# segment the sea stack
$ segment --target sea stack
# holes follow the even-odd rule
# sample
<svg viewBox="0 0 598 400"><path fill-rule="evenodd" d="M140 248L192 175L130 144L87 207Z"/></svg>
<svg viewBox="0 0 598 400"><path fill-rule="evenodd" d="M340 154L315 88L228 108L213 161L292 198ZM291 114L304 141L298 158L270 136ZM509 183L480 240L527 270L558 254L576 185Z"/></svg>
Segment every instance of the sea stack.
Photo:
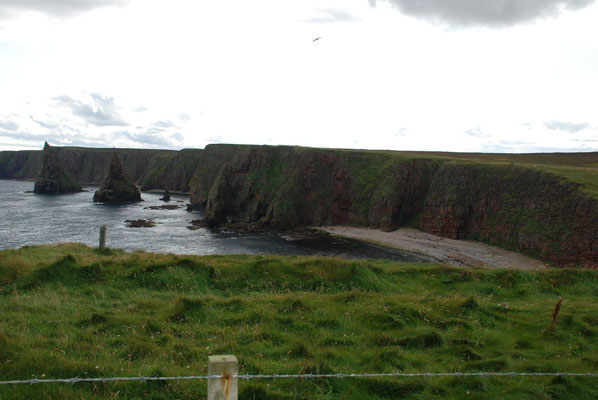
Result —
<svg viewBox="0 0 598 400"><path fill-rule="evenodd" d="M80 192L82 191L82 187L78 181L63 167L55 150L46 141L43 150L43 164L41 176L35 180L34 192L42 194L62 194Z"/></svg>
<svg viewBox="0 0 598 400"><path fill-rule="evenodd" d="M94 193L93 202L114 203L121 203L142 201L140 193L136 185L125 176L122 164L118 155L116 152L113 152L108 174L100 188Z"/></svg>
<svg viewBox="0 0 598 400"><path fill-rule="evenodd" d="M170 201L171 197L170 192L167 188L163 193L163 197L159 199L166 202Z"/></svg>

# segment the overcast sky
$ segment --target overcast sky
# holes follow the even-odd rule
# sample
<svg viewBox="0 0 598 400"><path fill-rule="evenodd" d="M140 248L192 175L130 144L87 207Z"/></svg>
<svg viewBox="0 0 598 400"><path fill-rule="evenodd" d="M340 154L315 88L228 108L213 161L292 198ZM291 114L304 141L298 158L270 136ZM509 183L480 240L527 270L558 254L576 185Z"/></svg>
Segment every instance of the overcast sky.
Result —
<svg viewBox="0 0 598 400"><path fill-rule="evenodd" d="M374 149L504 152L568 151L598 151L598 4L593 0L237 0L223 1L165 0L0 0L0 150L41 149L46 139L50 144L102 147L182 148L202 147L210 143L275 144Z"/></svg>

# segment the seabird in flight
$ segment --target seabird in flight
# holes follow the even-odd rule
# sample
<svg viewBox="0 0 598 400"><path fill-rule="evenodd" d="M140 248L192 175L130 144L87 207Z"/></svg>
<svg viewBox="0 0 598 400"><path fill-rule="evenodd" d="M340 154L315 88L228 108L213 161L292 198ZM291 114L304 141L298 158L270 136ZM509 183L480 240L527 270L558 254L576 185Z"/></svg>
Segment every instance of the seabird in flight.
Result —
<svg viewBox="0 0 598 400"><path fill-rule="evenodd" d="M312 42L315 42L321 39L321 37L316 37L315 40L314 38Z"/></svg>

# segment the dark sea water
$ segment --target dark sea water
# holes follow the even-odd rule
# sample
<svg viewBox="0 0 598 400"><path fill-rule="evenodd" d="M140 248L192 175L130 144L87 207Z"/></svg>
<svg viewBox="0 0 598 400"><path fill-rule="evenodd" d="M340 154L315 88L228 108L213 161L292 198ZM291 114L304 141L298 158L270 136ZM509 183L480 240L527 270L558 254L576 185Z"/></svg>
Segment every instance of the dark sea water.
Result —
<svg viewBox="0 0 598 400"><path fill-rule="evenodd" d="M196 230L187 229L191 221L202 218L200 212L186 212L188 197L172 195L170 203L159 201L161 195L150 193L142 193L143 202L123 205L105 205L92 202L94 187L87 187L85 192L58 196L32 194L34 182L0 180L0 249L16 248L29 245L69 242L78 242L97 247L100 225L108 225L107 247L128 250L140 250L165 253L210 255L215 254L250 254L311 255L332 256L348 258L367 258L388 259L400 261L425 262L426 258L415 254L398 251L353 240L332 237L289 241L275 234L245 234L217 232L203 228ZM126 226L125 220L150 219L156 221L156 226L151 228L131 228ZM156 210L147 208L164 204L181 205L178 210Z"/></svg>

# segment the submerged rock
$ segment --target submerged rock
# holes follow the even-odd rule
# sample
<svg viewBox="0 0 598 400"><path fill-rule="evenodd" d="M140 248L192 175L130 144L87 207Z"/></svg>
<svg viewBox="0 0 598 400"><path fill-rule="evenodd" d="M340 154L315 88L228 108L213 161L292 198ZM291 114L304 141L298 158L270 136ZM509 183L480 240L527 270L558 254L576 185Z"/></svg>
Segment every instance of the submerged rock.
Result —
<svg viewBox="0 0 598 400"><path fill-rule="evenodd" d="M127 178L124 173L121 161L116 152L114 152L112 157L108 175L105 179L99 190L94 193L93 202L116 203L120 203L142 201L140 193L136 185Z"/></svg>
<svg viewBox="0 0 598 400"><path fill-rule="evenodd" d="M61 194L81 192L82 188L80 184L62 165L57 154L46 141L45 143L43 153L43 164L41 176L36 179L34 189L34 193L47 194Z"/></svg>
<svg viewBox="0 0 598 400"><path fill-rule="evenodd" d="M160 210L173 210L181 208L183 206L177 205L162 205L160 206L152 206L146 207L143 209Z"/></svg>
<svg viewBox="0 0 598 400"><path fill-rule="evenodd" d="M135 228L142 227L155 227L155 221L153 220L137 219L139 220L124 220L127 225L127 227L131 227Z"/></svg>

